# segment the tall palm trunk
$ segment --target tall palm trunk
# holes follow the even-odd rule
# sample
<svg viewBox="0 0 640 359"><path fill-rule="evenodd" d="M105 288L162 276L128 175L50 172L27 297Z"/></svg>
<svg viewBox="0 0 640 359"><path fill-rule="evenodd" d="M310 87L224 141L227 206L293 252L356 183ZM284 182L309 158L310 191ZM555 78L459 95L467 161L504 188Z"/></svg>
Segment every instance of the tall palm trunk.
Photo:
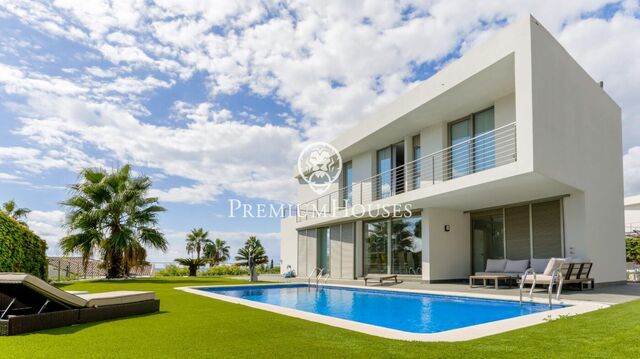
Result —
<svg viewBox="0 0 640 359"><path fill-rule="evenodd" d="M123 260L123 256L121 251L116 250L114 251L108 251L107 256L108 256L107 260L108 264L107 273L107 279L114 278L122 278L124 275Z"/></svg>

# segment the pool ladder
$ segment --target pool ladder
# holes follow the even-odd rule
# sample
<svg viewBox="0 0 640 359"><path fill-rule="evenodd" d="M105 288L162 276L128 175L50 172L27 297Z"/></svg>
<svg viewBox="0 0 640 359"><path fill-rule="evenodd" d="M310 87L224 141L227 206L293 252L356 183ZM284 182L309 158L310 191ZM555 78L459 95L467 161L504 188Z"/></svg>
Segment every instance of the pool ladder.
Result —
<svg viewBox="0 0 640 359"><path fill-rule="evenodd" d="M310 289L311 283L311 279L315 277L316 285L316 287L319 287L319 282L322 278L323 280L323 284L326 284L327 281L330 277L330 273L327 273L325 278L324 274L325 268L315 268L307 277L308 281L308 285Z"/></svg>
<svg viewBox="0 0 640 359"><path fill-rule="evenodd" d="M559 300L563 284L563 277L559 268L552 273L551 281L548 287L548 300L550 310L552 306L553 289L554 285L557 285L557 291L556 300ZM521 282L519 288L519 300L522 304L524 285L526 279L528 275L533 275L533 280L529 294L529 299L533 301L533 292L535 288L536 282L536 274L534 270L530 268L525 271L525 272L521 279Z"/></svg>

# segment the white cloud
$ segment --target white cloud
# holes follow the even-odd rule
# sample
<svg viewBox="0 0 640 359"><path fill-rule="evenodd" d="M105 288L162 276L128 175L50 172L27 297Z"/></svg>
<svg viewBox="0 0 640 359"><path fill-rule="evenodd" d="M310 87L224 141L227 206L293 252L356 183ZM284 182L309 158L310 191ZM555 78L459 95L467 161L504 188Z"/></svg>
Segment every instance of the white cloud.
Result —
<svg viewBox="0 0 640 359"><path fill-rule="evenodd" d="M634 45L640 30L637 1L624 1L625 10L608 20L582 18L611 1L439 1L386 1L261 2L241 1L227 2L175 1L163 0L154 4L136 0L125 4L60 1L54 3L12 2L0 5L5 11L26 24L55 36L65 37L93 49L113 65L106 69L91 68L74 80L41 74L32 69L0 65L0 82L6 92L27 97L22 124L17 133L38 144L37 151L17 165L32 167L34 171L73 165L66 158L71 157L75 163L98 163L95 159L83 155L86 146L98 147L110 161L128 161L157 170L165 175L183 177L194 181L192 185L158 189L156 193L165 200L198 203L214 199L221 191L230 190L244 195L273 199L291 199L291 187L278 185L288 179L301 139L327 140L413 86L414 66L425 62L437 64L454 50L466 51L508 22L532 12L596 78L605 80L605 87L624 108L625 148L640 145L638 119L635 115L640 109L633 96L640 90L640 49ZM211 101L196 103L176 102L172 104L175 118L185 120L175 127L152 125L143 120L149 113L140 97L170 87L197 72L204 74ZM251 116L236 118L227 110L215 104L217 95L234 93L244 88L290 106L298 119L286 118L287 127L243 123ZM134 69L155 74L140 77L129 75Z"/></svg>
<svg viewBox="0 0 640 359"><path fill-rule="evenodd" d="M63 226L65 217L65 212L57 210L49 211L32 210L27 217L27 224L31 230L43 239L47 241L49 255L57 255L61 254L58 244L60 239L66 235L66 232Z"/></svg>
<svg viewBox="0 0 640 359"><path fill-rule="evenodd" d="M21 179L19 178L21 177L12 174L0 172L0 182L13 182Z"/></svg>

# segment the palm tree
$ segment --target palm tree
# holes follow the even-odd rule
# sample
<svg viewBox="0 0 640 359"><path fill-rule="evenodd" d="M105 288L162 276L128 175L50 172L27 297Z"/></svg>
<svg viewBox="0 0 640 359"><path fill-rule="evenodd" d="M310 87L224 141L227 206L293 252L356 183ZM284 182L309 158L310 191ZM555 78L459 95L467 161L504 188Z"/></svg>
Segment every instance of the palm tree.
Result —
<svg viewBox="0 0 640 359"><path fill-rule="evenodd" d="M26 219L26 215L32 211L27 208L18 208L14 200L10 200L2 204L2 210L8 215L20 223L25 225L27 224L21 220Z"/></svg>
<svg viewBox="0 0 640 359"><path fill-rule="evenodd" d="M258 265L266 264L269 261L264 248L260 242L255 236L251 236L246 242L244 246L238 250L238 253L235 258L235 259L241 262L236 263L240 266L245 266L249 268L250 277L252 282L257 281L257 273L256 269Z"/></svg>
<svg viewBox="0 0 640 359"><path fill-rule="evenodd" d="M196 253L196 258L200 260L200 255L202 251L207 245L211 243L210 239L208 237L208 231L204 231L203 228L194 228L189 234L186 239L187 243L186 250L187 248L187 253L191 254Z"/></svg>
<svg viewBox="0 0 640 359"><path fill-rule="evenodd" d="M187 266L189 271L189 276L193 276L193 277L197 276L197 270L208 262L206 259L198 258L178 258L174 261L184 266Z"/></svg>
<svg viewBox="0 0 640 359"><path fill-rule="evenodd" d="M132 177L130 164L109 172L100 168L83 170L80 175L80 182L70 186L72 197L61 203L68 208L66 223L70 233L60 241L60 246L66 253L75 252L81 253L85 265L94 253L98 253L103 259L108 278L116 278L123 277L131 267L141 264L146 256L146 248L153 248L165 251L167 247L167 241L164 236L156 227L159 213L166 210L157 204L157 198L146 196L152 184L147 176Z"/></svg>
<svg viewBox="0 0 640 359"><path fill-rule="evenodd" d="M223 262L227 261L230 257L230 246L226 245L226 241L216 238L214 242L209 244L204 248L204 252L205 258L209 259L213 265L218 265Z"/></svg>

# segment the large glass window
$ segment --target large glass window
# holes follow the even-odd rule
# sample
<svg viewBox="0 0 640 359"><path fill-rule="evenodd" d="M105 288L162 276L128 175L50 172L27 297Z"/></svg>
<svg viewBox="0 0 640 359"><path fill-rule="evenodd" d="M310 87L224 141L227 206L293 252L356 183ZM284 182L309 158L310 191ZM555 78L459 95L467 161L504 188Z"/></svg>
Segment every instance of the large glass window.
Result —
<svg viewBox="0 0 640 359"><path fill-rule="evenodd" d="M386 198L395 194L404 192L405 182L405 173L404 162L404 142L400 142L377 151L377 161L376 172L378 176L374 180L374 192L373 199L379 199Z"/></svg>
<svg viewBox="0 0 640 359"><path fill-rule="evenodd" d="M421 274L422 252L421 227L422 222L420 217L416 217L393 219L391 221L391 233L392 241L391 245L392 259L392 264L391 273L396 274L407 274L414 275Z"/></svg>
<svg viewBox="0 0 640 359"><path fill-rule="evenodd" d="M317 228L317 268L324 268L324 273L330 273L330 254L331 250L330 245L330 228Z"/></svg>
<svg viewBox="0 0 640 359"><path fill-rule="evenodd" d="M388 219L365 223L366 235L364 272L368 273L388 274L386 273L398 274L417 275L421 273L422 254L421 225L422 221L420 216L406 218L400 218Z"/></svg>
<svg viewBox="0 0 640 359"><path fill-rule="evenodd" d="M474 155L474 171L476 172L495 167L495 133L487 133L495 130L494 115L494 109L492 108L478 113L474 115L474 136L479 136L473 141Z"/></svg>
<svg viewBox="0 0 640 359"><path fill-rule="evenodd" d="M349 162L343 165L343 184L342 182L343 189L343 203L345 207L350 207L353 203L352 199L353 193L352 182L353 184L353 173L352 164L353 163Z"/></svg>
<svg viewBox="0 0 640 359"><path fill-rule="evenodd" d="M454 178L469 174L470 152L470 148L468 140L472 137L471 118L462 120L455 123L450 126L450 144L452 147L450 155L450 165L451 177Z"/></svg>
<svg viewBox="0 0 640 359"><path fill-rule="evenodd" d="M495 211L475 213L471 216L472 233L472 254L473 268L474 272L480 272L484 271L487 259L503 259L505 246L504 239L504 219L502 209Z"/></svg>
<svg viewBox="0 0 640 359"><path fill-rule="evenodd" d="M562 200L555 200L524 204L488 211L477 212L471 214L472 241L472 267L474 272L484 271L487 259L502 259L519 260L533 258L541 258L560 257L564 255L563 234L563 223Z"/></svg>
<svg viewBox="0 0 640 359"><path fill-rule="evenodd" d="M365 251L365 273L387 273L388 257L388 246L389 242L388 233L389 229L388 225L388 221L366 222L366 229L367 233Z"/></svg>
<svg viewBox="0 0 640 359"><path fill-rule="evenodd" d="M451 178L455 178L486 169L495 167L495 135L492 133L487 133L495 130L494 109L491 108L471 115L467 118L452 123L449 127L449 145L452 146L449 156L449 170Z"/></svg>
<svg viewBox="0 0 640 359"><path fill-rule="evenodd" d="M376 184L374 198L379 199L389 197L391 194L391 178L392 158L391 154L392 150L390 146L381 150L377 151L377 173L378 175L375 180Z"/></svg>
<svg viewBox="0 0 640 359"><path fill-rule="evenodd" d="M416 189L420 187L421 173L421 162L420 164L421 153L420 136L418 135L413 137L413 168L409 168L409 171L413 173L410 178L411 180L411 185L412 189Z"/></svg>

